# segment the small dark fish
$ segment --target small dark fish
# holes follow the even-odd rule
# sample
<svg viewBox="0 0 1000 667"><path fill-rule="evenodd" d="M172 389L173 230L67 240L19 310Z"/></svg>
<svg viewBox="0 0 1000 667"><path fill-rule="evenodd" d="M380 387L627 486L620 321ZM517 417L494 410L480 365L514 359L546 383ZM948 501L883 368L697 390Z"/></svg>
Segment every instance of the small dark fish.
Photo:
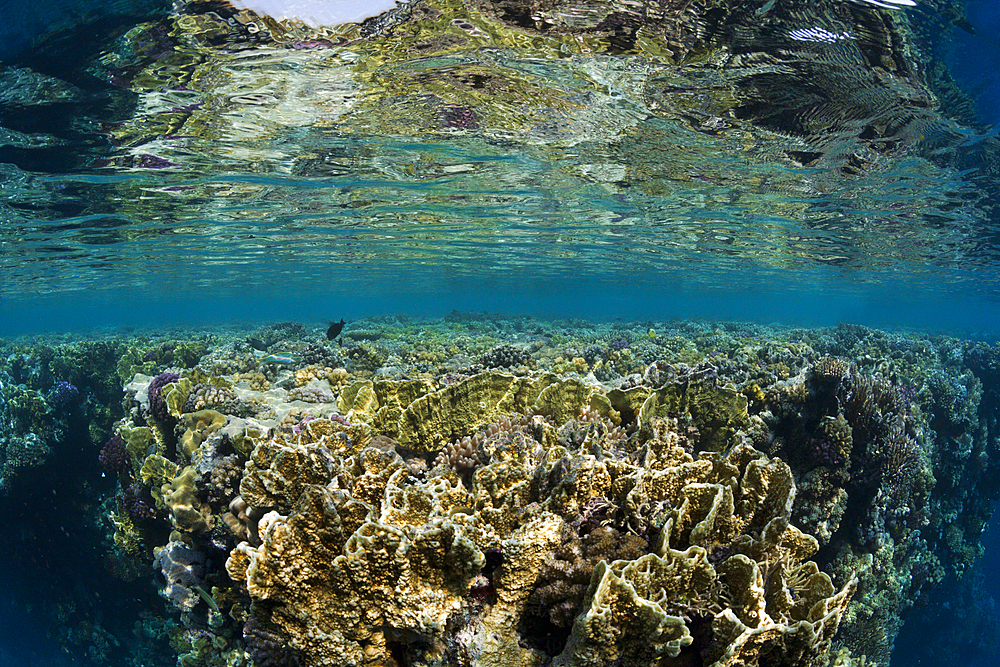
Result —
<svg viewBox="0 0 1000 667"><path fill-rule="evenodd" d="M331 323L327 331L327 336L328 340L332 340L339 336L345 324L343 317L339 323L335 322Z"/></svg>
<svg viewBox="0 0 1000 667"><path fill-rule="evenodd" d="M258 338L254 337L249 337L246 342L253 348L259 351L263 351L267 350L267 345L263 341Z"/></svg>

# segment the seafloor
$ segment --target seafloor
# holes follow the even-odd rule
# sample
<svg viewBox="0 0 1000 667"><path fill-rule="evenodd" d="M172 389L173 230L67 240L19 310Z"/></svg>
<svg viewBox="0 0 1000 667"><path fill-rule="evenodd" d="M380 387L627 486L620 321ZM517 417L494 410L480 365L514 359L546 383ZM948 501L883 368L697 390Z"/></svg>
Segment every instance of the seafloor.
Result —
<svg viewBox="0 0 1000 667"><path fill-rule="evenodd" d="M900 628L948 584L963 615L949 637L924 651L925 665L948 664L994 649L998 622L982 587L954 584L976 580L982 537L1000 488L1000 349L988 343L915 333L891 333L849 325L820 329L705 322L597 323L454 313L439 319L380 317L348 322L342 332L291 322L263 326L33 337L0 342L0 501L6 525L0 547L6 616L33 615L77 665L213 666L454 665L887 665Z"/></svg>

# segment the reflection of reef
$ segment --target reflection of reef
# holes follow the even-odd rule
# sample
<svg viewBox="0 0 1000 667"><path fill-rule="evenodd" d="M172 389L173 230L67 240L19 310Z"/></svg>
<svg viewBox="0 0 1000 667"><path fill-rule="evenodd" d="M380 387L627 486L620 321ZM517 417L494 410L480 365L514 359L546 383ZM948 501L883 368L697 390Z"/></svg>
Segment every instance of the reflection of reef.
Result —
<svg viewBox="0 0 1000 667"><path fill-rule="evenodd" d="M99 457L119 491L106 506L111 569L126 580L154 571L165 602L164 628L179 614L185 629L170 640L185 665L219 665L247 655L266 664L491 664L500 659L521 664L628 665L821 664L832 647L884 664L906 614L950 572L969 570L989 508L980 500L997 496L997 454L988 433L995 415L996 349L980 344L890 336L855 327L786 333L745 326L657 325L655 336L617 324L589 328L453 315L446 321L397 326L375 320L345 329L343 348L302 327L276 326L205 349L186 363L124 362L156 356L121 345L122 359L104 366L132 371L121 421ZM363 345L379 351L380 366L350 351ZM484 358L500 368L483 371Z"/></svg>
<svg viewBox="0 0 1000 667"><path fill-rule="evenodd" d="M933 96L914 68L905 13L883 12L868 4L833 1L793 5L772 2L765 10L722 0L701 3L656 1L591 3L555 0L427 0L392 11L365 25L315 30L211 3L188 2L167 28L137 28L135 36L143 51L115 54L123 66L130 60L146 61L144 73L132 84L142 90L182 87L189 100L140 123L160 134L198 134L207 130L212 117L239 109L259 129L269 123L259 110L293 124L341 121L354 129L406 134L431 131L480 130L513 138L522 130L535 142L549 137L580 141L594 135L585 110L601 110L606 131L621 131L652 114L681 121L700 132L721 136L738 125L796 138L784 158L799 164L813 163L835 148L831 157L857 173L881 155L907 150L930 120ZM328 81L325 97L293 77L276 78L231 62L226 52L265 46L290 49L340 82ZM148 42L169 29L188 67L164 66L149 59ZM583 59L559 67L547 65L541 77L537 58L563 58L571 54ZM585 63L602 56L619 63L604 74ZM365 59L338 57L359 47L365 49ZM116 130L127 143L139 126ZM636 80L626 86L620 81L620 68ZM622 97L634 108L621 118ZM355 59L364 68L342 67Z"/></svg>
<svg viewBox="0 0 1000 667"><path fill-rule="evenodd" d="M227 244L227 258L251 258L262 238L275 255L315 265L419 259L437 263L459 220L471 246L448 245L449 272L500 238L515 265L537 261L537 247L574 272L586 262L631 267L631 250L670 254L682 268L684 250L772 266L838 263L864 268L892 261L962 264L984 262L978 206L993 206L968 194L964 184L975 177L957 152L994 151L994 140L968 145L968 129L954 125L925 81L928 71L914 42L911 13L843 0L789 3L685 2L504 2L489 0L421 0L359 25L314 29L210 2L181 2L167 18L133 27L92 69L138 96L134 114L106 127L113 150L93 168L142 177L112 180L99 211L139 222L156 212L167 220L214 220L191 225L198 233ZM545 239L552 197L558 197L562 218L583 221L575 230L524 250L517 220ZM265 219L293 209L310 224L295 228L261 226L237 211L248 198ZM172 238L135 223L104 232L117 243L143 237L169 248ZM196 176L216 172L281 175L284 187L268 188L255 177L222 183ZM352 187L298 188L315 177ZM229 238L222 230L239 221L255 231ZM307 235L336 231L321 252ZM383 217L400 205L420 214L396 216L388 228ZM755 216L777 216L772 224L746 223ZM626 207L603 204L607 192ZM499 214L498 203L525 216ZM543 182L544 197L525 194ZM528 161L508 161L505 156L523 153ZM580 249L600 245L599 257Z"/></svg>

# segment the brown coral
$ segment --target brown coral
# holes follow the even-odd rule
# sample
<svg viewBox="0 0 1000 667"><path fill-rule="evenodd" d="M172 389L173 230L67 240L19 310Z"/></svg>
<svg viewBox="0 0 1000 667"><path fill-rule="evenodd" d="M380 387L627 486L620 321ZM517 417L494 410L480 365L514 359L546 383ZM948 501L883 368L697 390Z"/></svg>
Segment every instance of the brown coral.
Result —
<svg viewBox="0 0 1000 667"><path fill-rule="evenodd" d="M191 389L184 403L183 412L187 413L199 411L211 408L219 408L222 412L231 413L238 413L239 397L230 389L203 383L197 383Z"/></svg>
<svg viewBox="0 0 1000 667"><path fill-rule="evenodd" d="M234 578L246 582L250 595L276 604L271 620L289 634L294 647L304 652L307 666L335 664L358 665L364 662L365 647L380 643L384 629L392 628L395 632L433 639L442 635L448 616L458 608L471 580L483 565L484 557L471 538L471 525L441 516L427 516L423 523L363 520L369 509L340 491L314 486L305 490L289 518L273 512L261 521L262 545L256 549L244 543L232 555L226 567Z"/></svg>
<svg viewBox="0 0 1000 667"><path fill-rule="evenodd" d="M646 541L636 535L619 533L614 527L600 526L581 537L567 525L563 524L563 543L547 560L539 573L535 588L529 599L529 604L547 614L553 625L567 629L579 613L596 564L600 561L632 560L642 555L647 545Z"/></svg>

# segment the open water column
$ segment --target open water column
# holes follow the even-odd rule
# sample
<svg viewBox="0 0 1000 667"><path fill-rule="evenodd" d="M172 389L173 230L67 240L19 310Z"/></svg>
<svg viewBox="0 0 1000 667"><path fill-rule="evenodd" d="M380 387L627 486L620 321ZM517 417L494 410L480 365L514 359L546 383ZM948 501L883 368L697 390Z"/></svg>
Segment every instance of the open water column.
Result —
<svg viewBox="0 0 1000 667"><path fill-rule="evenodd" d="M487 667L817 667L994 665L1000 643L994 505L1000 494L1000 336L998 224L1000 5L990 0L518 0L85 2L3 3L0 54L0 665L144 667Z"/></svg>

